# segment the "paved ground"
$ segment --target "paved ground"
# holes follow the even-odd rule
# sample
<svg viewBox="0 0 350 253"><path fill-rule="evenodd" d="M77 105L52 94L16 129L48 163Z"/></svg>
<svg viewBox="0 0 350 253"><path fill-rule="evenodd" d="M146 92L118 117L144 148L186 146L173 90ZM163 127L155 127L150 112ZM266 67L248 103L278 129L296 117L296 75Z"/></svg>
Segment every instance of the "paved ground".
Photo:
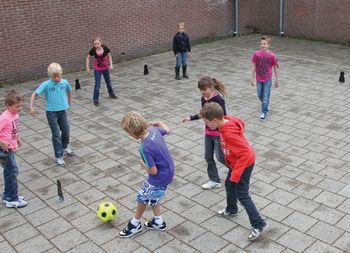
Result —
<svg viewBox="0 0 350 253"><path fill-rule="evenodd" d="M106 88L102 89L101 107L95 108L91 102L93 78L81 73L65 75L72 84L75 78L82 79L82 92L74 94L74 103L69 112L71 127L71 145L75 151L76 156L66 159L69 165L62 169L54 164L50 132L45 116L43 98L36 101L40 114L36 120L29 116L27 105L21 119L21 131L24 144L18 153L20 193L28 198L28 207L17 210L0 207L0 253L20 252L191 252L350 252L350 138L349 134L350 120L349 110L350 82L349 48L344 46L283 38L274 38L271 49L278 54L281 65L281 88L272 90L271 115L268 122L262 123L258 121L259 107L254 88L249 87L250 67L250 56L258 45L258 36L244 36L194 47L189 66L190 80L174 81L173 67L174 58L171 52L159 54L117 65L112 75L113 83L120 98L115 101L107 99ZM223 188L212 191L204 191L199 186L207 180L205 164L203 160L203 125L200 121L181 124L182 117L198 111L200 107L200 96L195 84L202 75L211 75L223 81L229 89L229 95L226 101L229 113L243 118L247 123L247 135L257 151L257 161L251 184L252 195L262 214L268 219L269 229L262 239L254 243L248 242L249 225L246 213L241 208L238 217L228 219L217 217L214 212L225 206L225 193ZM136 191L146 176L138 164L138 144L119 128L119 123L124 114L132 110L140 111L149 120L164 120L174 132L166 138L176 162L176 176L162 205L163 213L169 227L168 232L145 231L131 239L119 239L117 235L134 213ZM104 200L111 200L119 205L119 219L110 224L101 224L95 214L98 203ZM30 93L39 82L35 81L13 86L26 94L28 106ZM66 200L58 202L55 181L61 179ZM338 84L338 78L340 70L346 71L347 84ZM150 76L143 77L143 64L150 65ZM220 173L223 179L227 169L220 166ZM151 211L146 211L144 218L151 218ZM5 91L2 87L0 91L2 98Z"/></svg>

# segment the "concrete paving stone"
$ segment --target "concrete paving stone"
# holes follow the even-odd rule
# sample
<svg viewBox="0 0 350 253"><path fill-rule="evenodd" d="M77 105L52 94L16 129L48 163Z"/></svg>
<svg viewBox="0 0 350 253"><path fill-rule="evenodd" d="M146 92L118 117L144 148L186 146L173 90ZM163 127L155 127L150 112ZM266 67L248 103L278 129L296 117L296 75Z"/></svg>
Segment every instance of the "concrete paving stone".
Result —
<svg viewBox="0 0 350 253"><path fill-rule="evenodd" d="M174 239L161 247L154 251L156 253L168 252L169 253L190 253L195 252L195 249L194 249L187 244L179 240L175 239Z"/></svg>
<svg viewBox="0 0 350 253"><path fill-rule="evenodd" d="M302 232L306 232L309 229L315 224L317 223L317 220L304 214L297 211L296 211L293 213L284 220L283 221L284 224Z"/></svg>
<svg viewBox="0 0 350 253"><path fill-rule="evenodd" d="M289 165L286 165L277 171L278 174L287 177L292 178L296 178L296 177L304 172L303 170Z"/></svg>
<svg viewBox="0 0 350 253"><path fill-rule="evenodd" d="M221 236L230 231L235 227L238 225L231 220L226 218L215 215L201 224L202 227L211 232L217 235Z"/></svg>
<svg viewBox="0 0 350 253"><path fill-rule="evenodd" d="M323 154L316 152L310 151L306 153L301 156L303 158L307 160L313 161L314 162L318 162L327 158L327 156Z"/></svg>
<svg viewBox="0 0 350 253"><path fill-rule="evenodd" d="M340 181L348 185L350 184L350 173L346 173L343 177L338 180L339 181Z"/></svg>
<svg viewBox="0 0 350 253"><path fill-rule="evenodd" d="M93 188L89 190L88 190L77 195L75 197L85 205L87 205L98 200L102 199L106 197L107 196L100 191L94 188Z"/></svg>
<svg viewBox="0 0 350 253"><path fill-rule="evenodd" d="M207 208L214 205L224 199L224 197L218 194L211 191L204 191L191 198L194 201Z"/></svg>
<svg viewBox="0 0 350 253"><path fill-rule="evenodd" d="M102 171L96 168L88 171L79 175L79 177L83 179L85 181L89 183L90 183L96 180L105 176L105 173Z"/></svg>
<svg viewBox="0 0 350 253"><path fill-rule="evenodd" d="M176 176L183 177L184 179L186 175L187 177L187 175L192 173L196 171L196 169L191 166L184 164L181 163L177 164L175 163Z"/></svg>
<svg viewBox="0 0 350 253"><path fill-rule="evenodd" d="M99 169L104 171L105 170L115 167L118 165L119 165L119 163L110 158L106 158L106 159L101 160L94 163L93 162L93 166L94 166Z"/></svg>
<svg viewBox="0 0 350 253"><path fill-rule="evenodd" d="M263 209L261 211L262 214L272 219L277 221L281 221L284 219L293 212L293 210L289 208L276 203L272 203Z"/></svg>
<svg viewBox="0 0 350 253"><path fill-rule="evenodd" d="M227 245L229 244L229 242L210 232L206 232L195 239L191 241L191 246L195 248L201 252L217 252L219 251Z"/></svg>
<svg viewBox="0 0 350 253"><path fill-rule="evenodd" d="M97 179L90 183L97 188L99 190L103 192L108 189L114 187L115 187L121 184L120 182L112 177L108 176L104 176L104 177Z"/></svg>
<svg viewBox="0 0 350 253"><path fill-rule="evenodd" d="M307 172L304 172L297 177L296 176L296 180L298 180L306 184L315 185L324 179L323 178L323 177L317 174L306 171Z"/></svg>
<svg viewBox="0 0 350 253"><path fill-rule="evenodd" d="M342 229L348 232L350 232L350 215L347 215L343 217L336 225L337 227Z"/></svg>
<svg viewBox="0 0 350 253"><path fill-rule="evenodd" d="M41 199L46 200L55 196L57 196L57 185L53 184L39 189L35 191L35 194Z"/></svg>
<svg viewBox="0 0 350 253"><path fill-rule="evenodd" d="M91 185L84 181L80 180L73 183L63 187L63 190L73 195L78 195L78 194L86 191L92 188Z"/></svg>
<svg viewBox="0 0 350 253"><path fill-rule="evenodd" d="M344 213L337 210L333 208L328 207L323 205L320 205L311 215L311 216L325 222L333 225L337 223L340 219L344 217L345 215Z"/></svg>
<svg viewBox="0 0 350 253"><path fill-rule="evenodd" d="M28 252L29 253L36 252L40 253L41 252L46 252L50 249L53 248L53 245L45 238L41 235L39 235L22 243L15 246L15 247L18 252L22 252L24 253Z"/></svg>
<svg viewBox="0 0 350 253"><path fill-rule="evenodd" d="M302 197L300 197L298 198L288 205L288 207L299 211L303 213L308 215L318 208L320 205L317 203L311 200L306 199Z"/></svg>
<svg viewBox="0 0 350 253"><path fill-rule="evenodd" d="M139 236L135 238L136 241L148 249L152 251L156 250L157 249L173 239L174 237L171 235L166 231L152 230L148 230L145 228L143 233L139 235ZM154 238L158 238L155 241Z"/></svg>
<svg viewBox="0 0 350 253"><path fill-rule="evenodd" d="M65 174L53 179L54 182L56 182L58 178L59 179L61 183L63 189L67 186L73 183L81 180L81 179L72 173L67 173Z"/></svg>
<svg viewBox="0 0 350 253"><path fill-rule="evenodd" d="M189 221L185 221L185 222L167 231L172 235L182 241L184 241L188 243L192 240L205 232L205 231L203 228L196 224Z"/></svg>
<svg viewBox="0 0 350 253"><path fill-rule="evenodd" d="M290 147L290 144L287 143L279 140L275 140L269 144L271 147L279 150L283 151L287 148Z"/></svg>
<svg viewBox="0 0 350 253"><path fill-rule="evenodd" d="M344 202L337 207L337 210L342 211L342 212L350 214L350 199L347 198Z"/></svg>
<svg viewBox="0 0 350 253"><path fill-rule="evenodd" d="M142 171L140 165L135 165L137 166L133 166L133 168L137 169L135 173L135 171L125 175L126 176L118 177L118 179L119 181L124 182L128 182L128 184L126 185L130 186L134 184L139 184L141 187L142 183L146 180L146 173L143 169ZM142 173L144 174L139 174Z"/></svg>
<svg viewBox="0 0 350 253"><path fill-rule="evenodd" d="M255 194L263 197L267 195L277 189L276 188L270 184L265 183L261 181L258 181L250 185L250 191Z"/></svg>
<svg viewBox="0 0 350 253"><path fill-rule="evenodd" d="M1 233L3 233L16 227L20 225L22 225L26 223L26 220L14 209L7 208L2 205L1 204L0 211L4 210L4 212L2 213L6 214L6 215L0 218L0 229Z"/></svg>
<svg viewBox="0 0 350 253"><path fill-rule="evenodd" d="M347 185L343 183L333 179L325 178L325 179L321 181L321 182L317 184L317 187L321 188L325 190L327 190L333 193L337 193Z"/></svg>
<svg viewBox="0 0 350 253"><path fill-rule="evenodd" d="M195 205L181 213L181 215L191 221L199 224L203 222L213 216L214 214L206 208L200 205L197 204Z"/></svg>
<svg viewBox="0 0 350 253"><path fill-rule="evenodd" d="M316 162L308 160L297 167L302 170L310 172L317 173L327 167L328 166L319 163L319 161Z"/></svg>
<svg viewBox="0 0 350 253"><path fill-rule="evenodd" d="M262 238L245 248L248 252L253 252L251 253L258 252L266 252L277 253L284 252L282 251L286 248L268 239Z"/></svg>
<svg viewBox="0 0 350 253"><path fill-rule="evenodd" d="M222 236L222 238L223 238L232 244L241 248L245 248L246 247L251 243L248 239L248 236L250 232L250 229L245 228L241 226L238 226L236 227L227 233Z"/></svg>
<svg viewBox="0 0 350 253"><path fill-rule="evenodd" d="M94 228L95 228L101 224L101 222L97 217L96 213L92 212L88 212L88 213L83 214L75 219L70 221L71 224L77 229L81 232L85 234L88 231Z"/></svg>
<svg viewBox="0 0 350 253"><path fill-rule="evenodd" d="M281 237L277 240L277 242L290 249L294 250L298 252L302 252L306 249L311 245L312 245L315 240L315 239L309 236L297 231L293 229L291 229Z"/></svg>
<svg viewBox="0 0 350 253"><path fill-rule="evenodd" d="M39 226L37 228L41 233L41 234L45 236L46 238L51 239L73 228L71 224L61 217L56 218L58 219L54 219L49 222Z"/></svg>
<svg viewBox="0 0 350 253"><path fill-rule="evenodd" d="M69 221L71 221L79 217L80 217L89 212L89 209L84 205L78 202L76 202L71 205L57 211L60 215L62 217L66 220Z"/></svg>
<svg viewBox="0 0 350 253"><path fill-rule="evenodd" d="M283 189L289 191L293 191L300 183L299 181L289 178L282 176L281 177L277 179L273 182L272 181L272 185L281 189Z"/></svg>
<svg viewBox="0 0 350 253"><path fill-rule="evenodd" d="M271 171L267 169L262 169L264 170L261 170L257 173L255 173L253 174L254 178L255 178L262 181L266 183L270 183L274 181L278 178L280 177L280 175Z"/></svg>
<svg viewBox="0 0 350 253"><path fill-rule="evenodd" d="M41 188L49 186L53 184L53 182L46 177L45 176L34 180L24 183L26 187L27 187L31 190L34 191Z"/></svg>
<svg viewBox="0 0 350 253"><path fill-rule="evenodd" d="M52 239L51 241L59 250L63 251L67 251L76 247L84 242L88 241L88 239L76 229L72 229Z"/></svg>
<svg viewBox="0 0 350 253"><path fill-rule="evenodd" d="M349 252L350 246L350 233L345 233L332 245L344 251L345 252Z"/></svg>
<svg viewBox="0 0 350 253"><path fill-rule="evenodd" d="M350 198L350 185L345 186L341 191L340 189L339 194L348 198Z"/></svg>
<svg viewBox="0 0 350 253"><path fill-rule="evenodd" d="M190 182L186 184L182 186L181 186L178 188L174 189L174 191L188 198L191 198L196 195L203 191L200 187Z"/></svg>
<svg viewBox="0 0 350 253"><path fill-rule="evenodd" d="M68 251L70 253L100 253L105 252L105 251L95 244L93 242L89 241L88 242L81 244L73 249Z"/></svg>
<svg viewBox="0 0 350 253"><path fill-rule="evenodd" d="M344 252L327 244L320 241L316 241L313 245L306 250L305 253L311 253L315 252L322 253L342 253Z"/></svg>
<svg viewBox="0 0 350 253"><path fill-rule="evenodd" d="M28 182L39 178L42 177L42 174L38 171L34 169L30 170L28 170L24 172L19 173L17 180L22 183Z"/></svg>
<svg viewBox="0 0 350 253"><path fill-rule="evenodd" d="M165 220L167 225L167 229L169 230L175 227L184 222L185 222L185 218L184 218L181 216L170 210L168 210L164 212L162 208L161 210L163 219ZM129 217L131 217L130 215Z"/></svg>
<svg viewBox="0 0 350 253"><path fill-rule="evenodd" d="M15 245L25 241L38 235L39 235L39 232L30 224L26 223L4 233L3 234L3 235L8 241L11 245Z"/></svg>
<svg viewBox="0 0 350 253"><path fill-rule="evenodd" d="M315 186L308 184L304 183L300 183L297 187L293 189L293 193L299 195L299 196L303 196L304 198L313 199L320 194L323 190Z"/></svg>
<svg viewBox="0 0 350 253"><path fill-rule="evenodd" d="M133 252L138 248L141 246L137 241L133 239L129 239L121 238L118 237L103 245L102 246L103 250L104 250L109 253L114 253L118 252L118 250L122 249L123 251L121 252L129 253Z"/></svg>
<svg viewBox="0 0 350 253"><path fill-rule="evenodd" d="M298 197L297 195L293 194L282 189L278 189L274 191L273 192L266 196L266 198L282 205L286 205L288 204Z"/></svg>
<svg viewBox="0 0 350 253"><path fill-rule="evenodd" d="M307 234L312 236L320 240L329 244L331 244L337 240L344 232L344 230L337 228L321 221L307 231Z"/></svg>
<svg viewBox="0 0 350 253"><path fill-rule="evenodd" d="M106 223L105 223L92 229L87 232L84 233L84 235L88 237L93 243L100 246L109 241L117 237L119 232L113 225Z"/></svg>
<svg viewBox="0 0 350 253"><path fill-rule="evenodd" d="M335 168L340 168L344 167L345 163L345 162L339 159L334 158L330 157L327 157L321 161L322 164Z"/></svg>
<svg viewBox="0 0 350 253"><path fill-rule="evenodd" d="M317 173L322 176L323 176L336 180L338 180L344 177L344 176L347 172L342 170L338 168L329 167L329 166L324 169L321 171Z"/></svg>
<svg viewBox="0 0 350 253"><path fill-rule="evenodd" d="M0 247L2 251L2 253L14 253L18 252L6 241L4 241L0 243Z"/></svg>
<svg viewBox="0 0 350 253"><path fill-rule="evenodd" d="M337 194L332 193L327 191L323 191L323 192L319 194L315 199L314 197L314 201L328 206L331 207L336 207L340 204L345 200L345 197L343 197Z"/></svg>

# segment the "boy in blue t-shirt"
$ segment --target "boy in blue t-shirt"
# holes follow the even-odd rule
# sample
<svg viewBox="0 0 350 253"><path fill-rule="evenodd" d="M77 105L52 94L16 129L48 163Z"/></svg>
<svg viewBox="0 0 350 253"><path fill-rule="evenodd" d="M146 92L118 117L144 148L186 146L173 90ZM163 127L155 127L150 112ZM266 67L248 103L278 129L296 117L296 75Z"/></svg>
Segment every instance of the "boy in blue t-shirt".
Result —
<svg viewBox="0 0 350 253"><path fill-rule="evenodd" d="M71 104L72 96L72 89L67 80L61 78L63 71L59 63L51 63L48 68L48 74L50 79L40 84L40 86L32 93L30 104L30 113L34 118L37 114L34 108L34 101L36 96L45 93L46 105L46 114L52 134L52 139L56 161L58 165L62 166L66 165L63 159L63 154L72 155L72 150L68 148L69 140L69 124L67 118L66 111Z"/></svg>
<svg viewBox="0 0 350 253"><path fill-rule="evenodd" d="M151 229L166 230L166 222L162 219L159 202L163 199L168 185L172 182L174 175L174 163L170 153L165 143L163 136L170 133L169 128L162 122L147 123L143 117L138 112L129 112L123 119L121 125L124 130L132 137L138 140L141 139L140 154L142 159L140 162L141 166L148 172L148 178L143 184L137 194L137 209L134 217L128 224L119 234L120 237L129 237L141 231L142 227L140 219L147 206L148 205L152 206L154 217L151 221L147 221L143 224L146 228Z"/></svg>

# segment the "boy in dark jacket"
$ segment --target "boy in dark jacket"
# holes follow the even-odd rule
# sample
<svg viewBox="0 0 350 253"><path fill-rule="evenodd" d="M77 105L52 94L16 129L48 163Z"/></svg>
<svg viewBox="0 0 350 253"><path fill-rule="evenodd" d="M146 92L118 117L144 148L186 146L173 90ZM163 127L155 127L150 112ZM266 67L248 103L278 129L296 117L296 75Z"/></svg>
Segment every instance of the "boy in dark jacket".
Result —
<svg viewBox="0 0 350 253"><path fill-rule="evenodd" d="M185 32L184 23L179 23L178 27L178 31L175 35L173 41L173 51L176 58L176 62L175 71L176 75L175 79L180 80L180 69L182 63L183 74L184 79L185 78L189 78L190 77L186 74L187 66L187 57L191 55L191 51L189 38L187 34Z"/></svg>
<svg viewBox="0 0 350 253"><path fill-rule="evenodd" d="M244 134L245 123L241 119L231 116L225 116L222 108L218 103L212 102L204 105L201 110L200 114L207 126L212 129L219 129L221 138L221 145L227 164L230 168L225 182L225 186L227 198L227 207L217 213L222 216L232 216L238 213L237 198L241 203L247 212L252 228L251 233L248 237L249 240L256 240L267 226L266 222L261 217L254 203L249 195L249 183L251 174L254 167L255 159L256 158L254 149L248 142Z"/></svg>

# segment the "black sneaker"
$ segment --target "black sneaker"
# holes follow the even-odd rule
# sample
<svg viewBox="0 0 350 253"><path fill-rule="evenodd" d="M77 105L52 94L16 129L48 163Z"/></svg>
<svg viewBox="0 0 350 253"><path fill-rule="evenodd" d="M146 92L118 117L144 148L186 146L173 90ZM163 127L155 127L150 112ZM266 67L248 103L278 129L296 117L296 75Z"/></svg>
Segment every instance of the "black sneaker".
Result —
<svg viewBox="0 0 350 253"><path fill-rule="evenodd" d="M166 223L163 221L162 225L161 223L160 225L155 222L155 218L151 218L153 219L150 221L146 221L144 224L145 227L149 229L165 230L167 229Z"/></svg>
<svg viewBox="0 0 350 253"><path fill-rule="evenodd" d="M264 225L260 228L253 228L251 229L251 233L248 237L249 240L252 241L257 240L260 236L262 232L266 229L267 229L268 226L266 222L264 222Z"/></svg>
<svg viewBox="0 0 350 253"><path fill-rule="evenodd" d="M99 106L99 102L98 101L94 101L94 105L97 106Z"/></svg>
<svg viewBox="0 0 350 253"><path fill-rule="evenodd" d="M113 99L117 99L118 97L114 94L110 95L109 94L109 98Z"/></svg>
<svg viewBox="0 0 350 253"><path fill-rule="evenodd" d="M119 237L126 238L131 237L133 235L142 231L142 227L140 222L137 226L134 226L131 222L130 220L129 222L126 228L125 228L121 231L119 233Z"/></svg>

